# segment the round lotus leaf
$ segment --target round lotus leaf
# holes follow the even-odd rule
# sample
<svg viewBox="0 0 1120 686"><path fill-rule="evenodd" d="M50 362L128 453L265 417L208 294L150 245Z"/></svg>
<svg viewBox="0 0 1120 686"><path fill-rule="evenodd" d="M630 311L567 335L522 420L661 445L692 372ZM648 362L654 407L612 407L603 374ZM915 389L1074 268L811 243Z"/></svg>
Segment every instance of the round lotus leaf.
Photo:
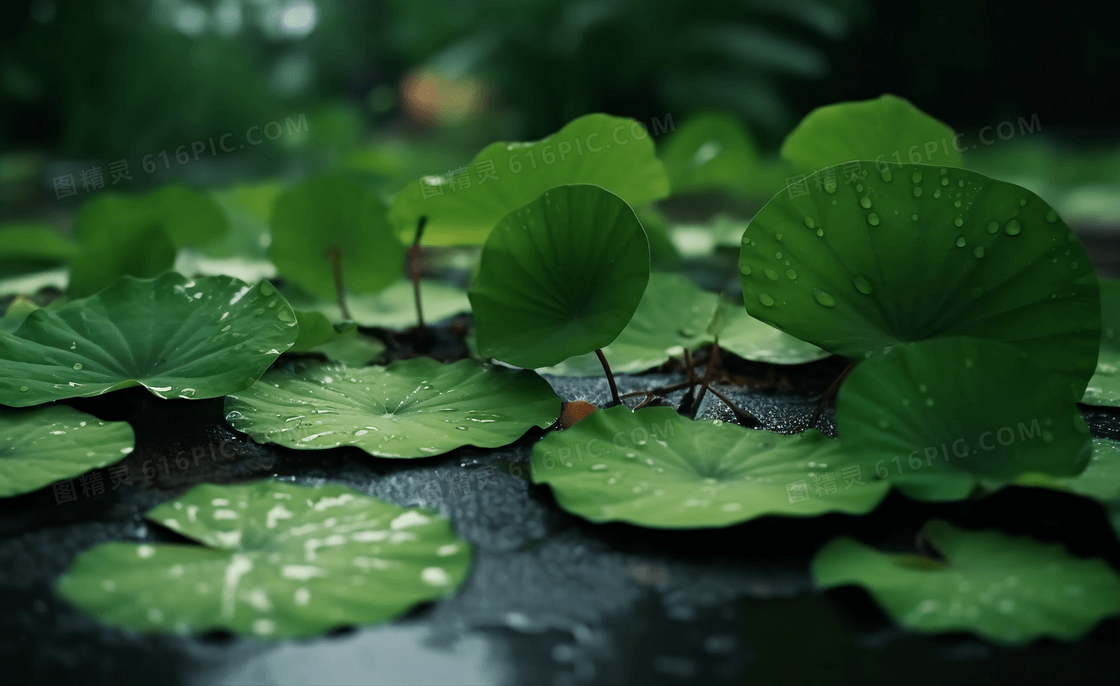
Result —
<svg viewBox="0 0 1120 686"><path fill-rule="evenodd" d="M310 293L322 297L335 297L337 291L332 263L335 258L340 262L344 288L357 292L379 291L399 279L403 267L404 247L388 223L387 209L376 196L354 181L336 175L314 179L281 193L275 200L270 221L272 232L270 257L281 274Z"/></svg>
<svg viewBox="0 0 1120 686"><path fill-rule="evenodd" d="M642 226L631 208L620 198L594 185L573 185L554 188L502 219L486 240L476 275L468 292L474 315L479 353L524 368L547 367L606 346L613 342L632 318L649 281L650 263L648 243Z"/></svg>
<svg viewBox="0 0 1120 686"><path fill-rule="evenodd" d="M809 170L836 165L855 160L865 160L899 164L905 163L962 166L962 157L957 149L953 130L945 124L926 114L905 99L886 93L877 99L839 103L817 108L808 114L787 137L780 154L800 168Z"/></svg>
<svg viewBox="0 0 1120 686"><path fill-rule="evenodd" d="M107 624L143 632L190 634L222 629L271 639L320 634L340 626L371 624L392 619L418 603L439 599L453 592L467 575L471 554L469 545L454 535L447 521L426 510L400 508L338 484L310 487L270 480L236 486L198 485L173 502L163 503L145 516L202 545L103 543L79 555L57 583L59 595Z"/></svg>
<svg viewBox="0 0 1120 686"><path fill-rule="evenodd" d="M1059 545L1044 544L1025 537L1012 537L996 531L976 532L961 530L939 520L929 523L924 532L930 544L943 555L943 560L880 552L847 538L835 539L817 553L811 567L816 584L824 589L853 584L865 587L891 618L918 632L970 631L997 643L1022 644L1046 636L1067 640L1079 639L1104 618L1120 612L1120 578L1103 560L1074 557Z"/></svg>
<svg viewBox="0 0 1120 686"><path fill-rule="evenodd" d="M678 274L652 273L643 296L632 318L615 340L602 349L614 373L640 373L663 364L673 356L711 342L713 338L705 332L718 304L717 295L704 291L687 278ZM541 373L565 376L598 377L604 373L601 364L594 352L571 358L555 366L538 369Z"/></svg>
<svg viewBox="0 0 1120 686"><path fill-rule="evenodd" d="M1091 443L1088 429L1062 378L1042 368L1021 350L999 341L958 337L897 346L887 354L859 363L841 386L837 400L836 425L840 440L859 452L867 467L892 483L910 497L922 500L954 500L966 497L981 478L1009 482L1022 474L1034 472L1065 477L1081 473L1090 459Z"/></svg>
<svg viewBox="0 0 1120 686"><path fill-rule="evenodd" d="M1093 405L1120 406L1120 280L1099 279L1102 317L1102 335L1095 373L1089 381L1081 402Z"/></svg>
<svg viewBox="0 0 1120 686"><path fill-rule="evenodd" d="M260 443L270 442L294 449L324 449L352 445L378 457L411 458L440 454L467 445L490 448L511 444L534 426L547 427L559 417L561 401L546 382L533 372L491 367L469 359L445 365L426 357L395 362L385 367L349 368L341 365L301 363L268 371L255 385L226 399L227 421Z"/></svg>
<svg viewBox="0 0 1120 686"><path fill-rule="evenodd" d="M12 406L29 406L66 398L94 396L140 384L160 398L202 399L226 395L251 385L296 338L295 316L286 301L267 281L253 287L232 277L216 276L190 280L173 272L150 281L127 277L94 296L69 302L55 311L44 309L30 313L20 327L10 334L0 333L0 403Z"/></svg>
<svg viewBox="0 0 1120 686"><path fill-rule="evenodd" d="M697 528L726 526L767 515L806 517L831 512L863 514L875 508L890 487L867 472L845 450L845 445L814 430L791 436L744 428L737 425L688 420L671 408L647 408L635 412L622 405L593 412L566 431L550 433L535 445L532 454L533 483L548 483L561 507L593 522L622 521L653 528Z"/></svg>
<svg viewBox="0 0 1120 686"><path fill-rule="evenodd" d="M39 489L61 479L68 479L116 462L132 452L134 443L133 429L127 422L107 422L69 407L57 405L27 410L0 410L0 497L6 497Z"/></svg>
<svg viewBox="0 0 1120 686"><path fill-rule="evenodd" d="M409 184L396 195L390 213L390 219L401 237L411 241L421 216L427 217L423 243L430 245L476 245L484 242L492 228L505 216L532 201L551 188L568 184L594 184L611 192L635 207L668 196L669 182L664 166L657 157L650 135L639 121L595 113L573 120L556 133L536 142L496 142L483 149L468 166L444 176L425 176Z"/></svg>
<svg viewBox="0 0 1120 686"><path fill-rule="evenodd" d="M743 236L740 263L746 310L753 316L812 344L856 360L880 353L899 343L958 335L999 340L1016 345L1045 366L1064 376L1079 398L1094 368L1100 339L1100 303L1096 275L1081 243L1046 203L1023 188L962 169L919 165L885 165L881 174L865 164L870 173L861 180L845 179L841 167L826 169L809 176L804 193L793 186L775 196L752 220Z"/></svg>

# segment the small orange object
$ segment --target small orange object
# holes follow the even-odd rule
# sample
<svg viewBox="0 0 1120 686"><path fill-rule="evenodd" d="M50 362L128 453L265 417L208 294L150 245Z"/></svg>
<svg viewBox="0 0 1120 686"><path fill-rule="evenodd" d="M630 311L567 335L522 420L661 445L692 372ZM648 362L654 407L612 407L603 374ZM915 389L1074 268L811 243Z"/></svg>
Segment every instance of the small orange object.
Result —
<svg viewBox="0 0 1120 686"><path fill-rule="evenodd" d="M590 414L597 409L595 405L585 401L572 401L564 404L561 416L561 424L564 429L569 428L577 422Z"/></svg>

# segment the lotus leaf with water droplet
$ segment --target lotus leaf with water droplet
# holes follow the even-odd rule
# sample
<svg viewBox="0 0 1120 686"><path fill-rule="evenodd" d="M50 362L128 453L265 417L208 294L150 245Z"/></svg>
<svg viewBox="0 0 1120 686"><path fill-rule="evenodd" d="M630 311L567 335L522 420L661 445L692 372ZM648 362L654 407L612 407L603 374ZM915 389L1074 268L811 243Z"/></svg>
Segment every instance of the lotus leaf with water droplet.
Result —
<svg viewBox="0 0 1120 686"><path fill-rule="evenodd" d="M963 499L983 480L1005 484L1028 472L1070 477L1084 470L1092 453L1089 431L1075 403L1066 391L1066 381L1035 363L1026 353L1006 343L958 336L897 346L886 354L860 363L842 384L837 401L836 424L840 440L859 453L867 469L890 481L912 499L939 501Z"/></svg>
<svg viewBox="0 0 1120 686"><path fill-rule="evenodd" d="M534 483L548 483L562 508L595 522L620 521L653 528L697 528L726 526L768 515L810 517L829 512L864 514L875 508L890 487L865 470L843 444L814 430L791 436L714 422L688 420L670 408L648 408L634 412L623 405L593 412L566 431L549 434L533 447L532 476Z"/></svg>
<svg viewBox="0 0 1120 686"><path fill-rule="evenodd" d="M805 187L792 186L776 195L752 220L743 236L740 260L745 307L751 315L801 339L857 361L881 353L897 344L949 336L970 336L1008 342L1030 354L1039 363L1065 377L1078 398L1094 371L1100 339L1101 317L1098 282L1082 243L1042 199L1021 187L958 168L892 164L881 173L865 163L866 177L846 177L842 167L831 167L808 176Z"/></svg>
<svg viewBox="0 0 1120 686"><path fill-rule="evenodd" d="M466 445L493 448L514 442L533 427L548 427L560 415L561 401L542 378L530 371L495 368L469 359L445 365L427 357L394 362L386 367L351 368L341 365L302 362L270 370L253 386L226 399L227 418L234 427L261 443L270 442L294 449L322 449L352 445L378 457L413 458L440 454Z"/></svg>
<svg viewBox="0 0 1120 686"><path fill-rule="evenodd" d="M996 643L1023 644L1045 636L1069 641L1082 637L1103 618L1120 613L1120 578L1104 560L1074 557L1059 545L1046 544L1024 537L1012 537L996 531L964 531L939 520L926 525L925 537L944 559L880 552L848 538L835 539L817 553L811 567L816 584L823 589L849 585L864 586L890 616L910 629L922 632L970 631Z"/></svg>
<svg viewBox="0 0 1120 686"><path fill-rule="evenodd" d="M132 427L127 422L108 422L66 406L54 405L30 410L0 410L0 498L36 490L61 479L68 479L121 460L133 450L134 438Z"/></svg>
<svg viewBox="0 0 1120 686"><path fill-rule="evenodd" d="M220 629L265 638L287 638L320 634L337 627L378 623L394 618L416 604L439 599L453 592L466 576L471 558L471 546L454 536L448 521L426 510L401 508L335 483L314 487L269 480L238 486L201 485L147 513L146 517L201 545L106 542L80 554L57 583L58 594L108 625L149 633L197 634Z"/></svg>
<svg viewBox="0 0 1120 686"><path fill-rule="evenodd" d="M44 309L32 312L13 333L0 333L0 404L23 407L66 398L96 396L110 391L141 385L161 398L203 399L226 395L249 386L296 339L295 317L289 305L268 281L253 286L224 275L191 280L173 272L149 281L126 277L93 297L71 301L55 311Z"/></svg>

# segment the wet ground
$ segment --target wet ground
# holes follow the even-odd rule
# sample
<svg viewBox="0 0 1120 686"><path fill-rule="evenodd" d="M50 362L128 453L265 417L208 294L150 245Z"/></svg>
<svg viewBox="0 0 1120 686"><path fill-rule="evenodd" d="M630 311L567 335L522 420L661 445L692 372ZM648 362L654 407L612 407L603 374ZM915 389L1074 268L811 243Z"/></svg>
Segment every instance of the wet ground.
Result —
<svg viewBox="0 0 1120 686"><path fill-rule="evenodd" d="M858 588L815 594L807 570L812 554L829 538L844 532L889 549L910 550L923 522L937 516L971 527L993 526L1067 544L1075 553L1101 555L1120 565L1120 550L1101 510L1094 503L1055 493L1010 489L982 500L948 505L919 505L893 494L868 518L832 515L810 520L768 518L720 530L658 531L620 524L592 525L558 508L547 488L526 481L532 435L503 450L465 449L434 459L378 461L357 450L301 451L257 446L222 422L221 401L159 401L136 389L71 404L106 419L128 419L137 428L137 449L126 461L133 482L57 505L52 488L0 501L0 627L6 683L502 685L666 684L959 683L1100 683L1112 680L1120 621L1110 620L1076 645L1043 640L1023 649L1002 649L968 636L916 637L894 627ZM273 643L218 634L195 638L145 636L101 626L55 597L50 587L78 552L106 540L173 541L177 535L144 521L141 513L200 482L232 482L271 475L312 485L329 479L397 504L437 508L476 549L473 567L460 591L445 601L416 608L394 623L307 640ZM751 365L739 365L737 375L756 386L721 386L728 396L756 415L768 429L791 433L804 427L813 409L812 389L836 369L833 359L767 378ZM549 378L566 399L606 400L605 381ZM679 381L679 374L620 377L621 392ZM1087 411L1096 435L1120 437L1120 415ZM698 414L733 421L733 415L709 393ZM174 458L194 452L205 456L181 470ZM821 428L831 432L831 411L825 412Z"/></svg>
<svg viewBox="0 0 1120 686"><path fill-rule="evenodd" d="M1120 548L1102 509L1092 502L1055 492L1010 488L980 500L938 505L917 504L893 493L866 518L832 515L807 520L768 518L713 531L658 531L621 524L593 525L558 508L548 488L528 482L528 456L539 431L502 450L463 449L433 459L377 460L358 450L296 451L256 444L224 424L221 401L159 401L141 389L68 403L105 419L130 421L137 433L137 449L125 460L132 484L104 482L104 491L58 505L52 488L0 501L0 662L5 684L309 684L550 686L688 684L1091 684L1116 682L1115 647L1120 641L1120 619L1108 620L1077 644L1045 640L1017 649L1001 648L968 635L914 636L894 626L859 588L814 593L807 566L813 554L830 538L844 533L887 549L912 551L923 523L937 516L969 528L993 528L1063 544L1076 554L1101 556L1120 569ZM273 643L221 634L190 638L147 636L104 627L54 596L51 586L78 552L105 541L176 541L178 535L143 520L143 512L201 482L231 483L271 476L308 484L335 481L398 505L423 505L439 510L476 549L471 573L457 593L444 601L415 608L396 622L307 640ZM845 366L836 359L783 369L725 359L722 392L758 418L766 429L789 433L804 429L814 408L814 399ZM1120 245L1109 232L1080 231L1102 275L1120 274ZM562 398L603 403L609 395L605 380L548 378ZM659 373L618 379L621 393L671 384L685 377L670 364ZM1120 439L1120 411L1084 408L1094 435ZM697 415L736 421L725 405L708 393ZM406 338L390 342L391 357L410 346ZM831 410L824 411L819 428L832 433Z"/></svg>

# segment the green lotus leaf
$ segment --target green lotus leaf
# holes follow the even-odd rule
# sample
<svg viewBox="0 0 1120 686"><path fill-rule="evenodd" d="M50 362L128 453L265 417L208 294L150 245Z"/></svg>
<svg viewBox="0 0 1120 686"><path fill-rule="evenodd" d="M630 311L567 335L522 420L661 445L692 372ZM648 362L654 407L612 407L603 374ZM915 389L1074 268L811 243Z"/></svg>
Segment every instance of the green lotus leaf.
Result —
<svg viewBox="0 0 1120 686"><path fill-rule="evenodd" d="M636 206L668 196L669 181L665 170L643 125L635 120L592 113L572 121L555 134L531 143L494 143L482 150L469 165L447 176L427 176L411 183L397 194L390 212L390 219L402 238L411 241L421 216L428 217L423 243L433 245L482 244L494 226L509 214L533 201L550 188L570 184L595 184Z"/></svg>
<svg viewBox="0 0 1120 686"><path fill-rule="evenodd" d="M1100 302L1096 277L1082 244L1046 203L1025 189L962 169L919 165L894 165L847 184L842 178L820 191L793 192L793 186L773 198L752 220L743 237L740 264L746 309L752 316L829 351L858 360L879 353L899 343L958 335L999 340L1016 345L1044 366L1064 376L1079 398L1095 366L1100 337ZM809 176L809 189L829 169Z"/></svg>
<svg viewBox="0 0 1120 686"><path fill-rule="evenodd" d="M78 250L77 246L49 225L28 224L7 224L0 227L0 274L14 274L35 271L67 262L77 254Z"/></svg>
<svg viewBox="0 0 1120 686"><path fill-rule="evenodd" d="M0 410L0 498L36 490L59 480L78 476L90 470L117 462L133 451L134 436L132 428L125 422L106 422L66 406L50 406L28 410Z"/></svg>
<svg viewBox="0 0 1120 686"><path fill-rule="evenodd" d="M705 190L717 188L741 191L750 184L750 175L759 158L753 139L735 115L721 112L708 112L691 117L667 140L660 155L669 176L673 194L688 190Z"/></svg>
<svg viewBox="0 0 1120 686"><path fill-rule="evenodd" d="M653 528L694 528L726 526L767 515L805 517L830 512L862 514L872 511L888 491L888 484L874 479L843 449L845 445L814 430L791 436L744 428L737 425L687 420L671 408L647 408L635 412L622 405L595 411L566 431L550 433L533 447L532 466L533 483L549 483L560 507L595 522L622 521Z"/></svg>
<svg viewBox="0 0 1120 686"><path fill-rule="evenodd" d="M602 349L614 373L639 373L661 365L674 356L711 342L712 338L705 330L717 307L717 296L702 290L686 277L676 274L652 273L645 292L630 321L614 341ZM591 353L571 358L555 366L537 369L540 373L580 377L597 377L604 373L596 354Z"/></svg>
<svg viewBox="0 0 1120 686"><path fill-rule="evenodd" d="M352 322L333 326L325 316L317 312L295 312L299 326L299 335L295 343L287 352L295 353L301 352L322 354L329 360L353 367L364 366L384 353L386 346L380 340L363 335Z"/></svg>
<svg viewBox="0 0 1120 686"><path fill-rule="evenodd" d="M618 196L593 185L572 185L551 189L529 204L503 218L487 238L476 274L468 293L474 315L479 353L520 367L535 368L555 365L570 357L592 352L613 342L632 318L649 281L650 261L648 243L642 227L631 208Z"/></svg>
<svg viewBox="0 0 1120 686"><path fill-rule="evenodd" d="M1084 635L1103 618L1120 612L1120 578L1103 560L1074 557L1059 545L1044 544L1026 537L1012 537L996 531L975 532L958 529L941 520L928 523L924 532L930 544L943 555L944 561L880 552L846 537L833 540L815 555L811 569L817 585L824 589L847 585L862 585L893 619L918 632L969 631L1000 644L1023 644L1045 636L1071 641Z"/></svg>
<svg viewBox="0 0 1120 686"><path fill-rule="evenodd" d="M401 508L337 484L310 487L271 480L236 486L198 485L179 498L154 508L145 516L202 545L106 542L80 554L55 586L62 597L106 624L149 633L197 634L220 629L267 638L288 638L319 634L341 626L371 624L391 620L418 603L440 599L452 593L465 578L471 560L471 546L454 535L447 521L426 510Z"/></svg>
<svg viewBox="0 0 1120 686"><path fill-rule="evenodd" d="M1088 465L1082 473L1072 477L1055 477L1044 474L1026 474L1016 479L1015 485L1022 486L1050 488L1067 491L1098 501L1106 508L1111 526L1116 534L1120 537L1120 441L1102 438L1092 438L1093 447L1091 458Z"/></svg>
<svg viewBox="0 0 1120 686"><path fill-rule="evenodd" d="M321 297L333 297L337 295L331 255L338 256L344 288L357 292L379 291L400 278L404 256L404 247L385 218L387 210L378 198L360 185L339 175L313 179L280 194L275 201L271 215L272 239L269 255L281 274L311 294Z"/></svg>
<svg viewBox="0 0 1120 686"><path fill-rule="evenodd" d="M208 256L215 258L267 259L268 248L271 242L269 219L275 200L288 186L279 182L266 182L249 185L243 185L213 192L213 198L225 213L229 223L229 231L219 240L199 247Z"/></svg>
<svg viewBox="0 0 1120 686"><path fill-rule="evenodd" d="M30 313L40 308L35 302L25 296L16 296L9 304L3 316L0 316L0 332L6 333L10 333L16 330L23 322Z"/></svg>
<svg viewBox="0 0 1120 686"><path fill-rule="evenodd" d="M801 169L812 170L839 165L850 161L863 160L900 164L908 163L938 165L962 166L962 157L956 146L953 129L921 111L905 99L886 93L877 99L839 103L818 108L809 113L787 137L782 146L781 155ZM864 164L871 170L875 166Z"/></svg>
<svg viewBox="0 0 1120 686"><path fill-rule="evenodd" d="M418 322L412 281L401 279L380 292L359 294L347 293L347 306L355 322L367 327L380 327L390 329L402 329L416 326ZM436 322L458 314L470 311L470 304L466 291L456 286L433 280L421 279L421 298L425 321L429 323ZM285 287L282 292L293 306L306 310L313 310L324 315L331 321L337 323L344 320L336 298L316 298L297 288Z"/></svg>
<svg viewBox="0 0 1120 686"><path fill-rule="evenodd" d="M885 355L859 363L840 387L835 418L838 435L882 478L887 478L908 496L919 500L954 500L966 497L982 478L1008 482L1023 474L1035 472L1057 476L1070 476L1080 473L1089 461L1091 450L1089 431L1073 399L1064 392L1065 380L1037 365L1024 352L999 341L958 337L897 346Z"/></svg>
<svg viewBox="0 0 1120 686"><path fill-rule="evenodd" d="M720 348L746 360L774 364L790 365L807 363L829 357L830 353L786 333L752 317L737 303L722 303L721 307L724 318L718 340Z"/></svg>
<svg viewBox="0 0 1120 686"><path fill-rule="evenodd" d="M301 363L269 371L253 386L226 399L227 421L259 443L272 442L292 449L324 449L352 445L378 457L411 458L440 454L467 445L492 448L512 443L534 426L547 427L560 415L560 401L548 384L533 372L490 367L468 359L445 365L426 357L394 362L386 367L350 368L342 365Z"/></svg>
<svg viewBox="0 0 1120 686"><path fill-rule="evenodd" d="M1102 335L1095 373L1090 379L1080 402L1093 405L1120 406L1120 281L1099 278L1102 318Z"/></svg>
<svg viewBox="0 0 1120 686"><path fill-rule="evenodd" d="M32 312L13 334L0 333L0 404L22 407L66 398L95 396L114 390L141 385L160 398L202 399L226 395L251 385L296 338L295 316L282 296L266 281L254 287L229 277L212 277L190 280L174 272L152 280L124 278L95 296L69 302L54 312L45 309Z"/></svg>
<svg viewBox="0 0 1120 686"><path fill-rule="evenodd" d="M297 319L298 333L296 340L288 351L293 353L309 351L319 345L332 341L337 337L338 333L326 316L318 312L296 310L294 313Z"/></svg>
<svg viewBox="0 0 1120 686"><path fill-rule="evenodd" d="M219 239L227 231L228 225L222 209L206 194L183 186L171 185L143 195L101 194L83 206L75 221L75 236L81 252L73 258L69 287L70 297L82 297L97 292L125 275L141 278L154 277L173 267L176 248L192 245L199 245Z"/></svg>

